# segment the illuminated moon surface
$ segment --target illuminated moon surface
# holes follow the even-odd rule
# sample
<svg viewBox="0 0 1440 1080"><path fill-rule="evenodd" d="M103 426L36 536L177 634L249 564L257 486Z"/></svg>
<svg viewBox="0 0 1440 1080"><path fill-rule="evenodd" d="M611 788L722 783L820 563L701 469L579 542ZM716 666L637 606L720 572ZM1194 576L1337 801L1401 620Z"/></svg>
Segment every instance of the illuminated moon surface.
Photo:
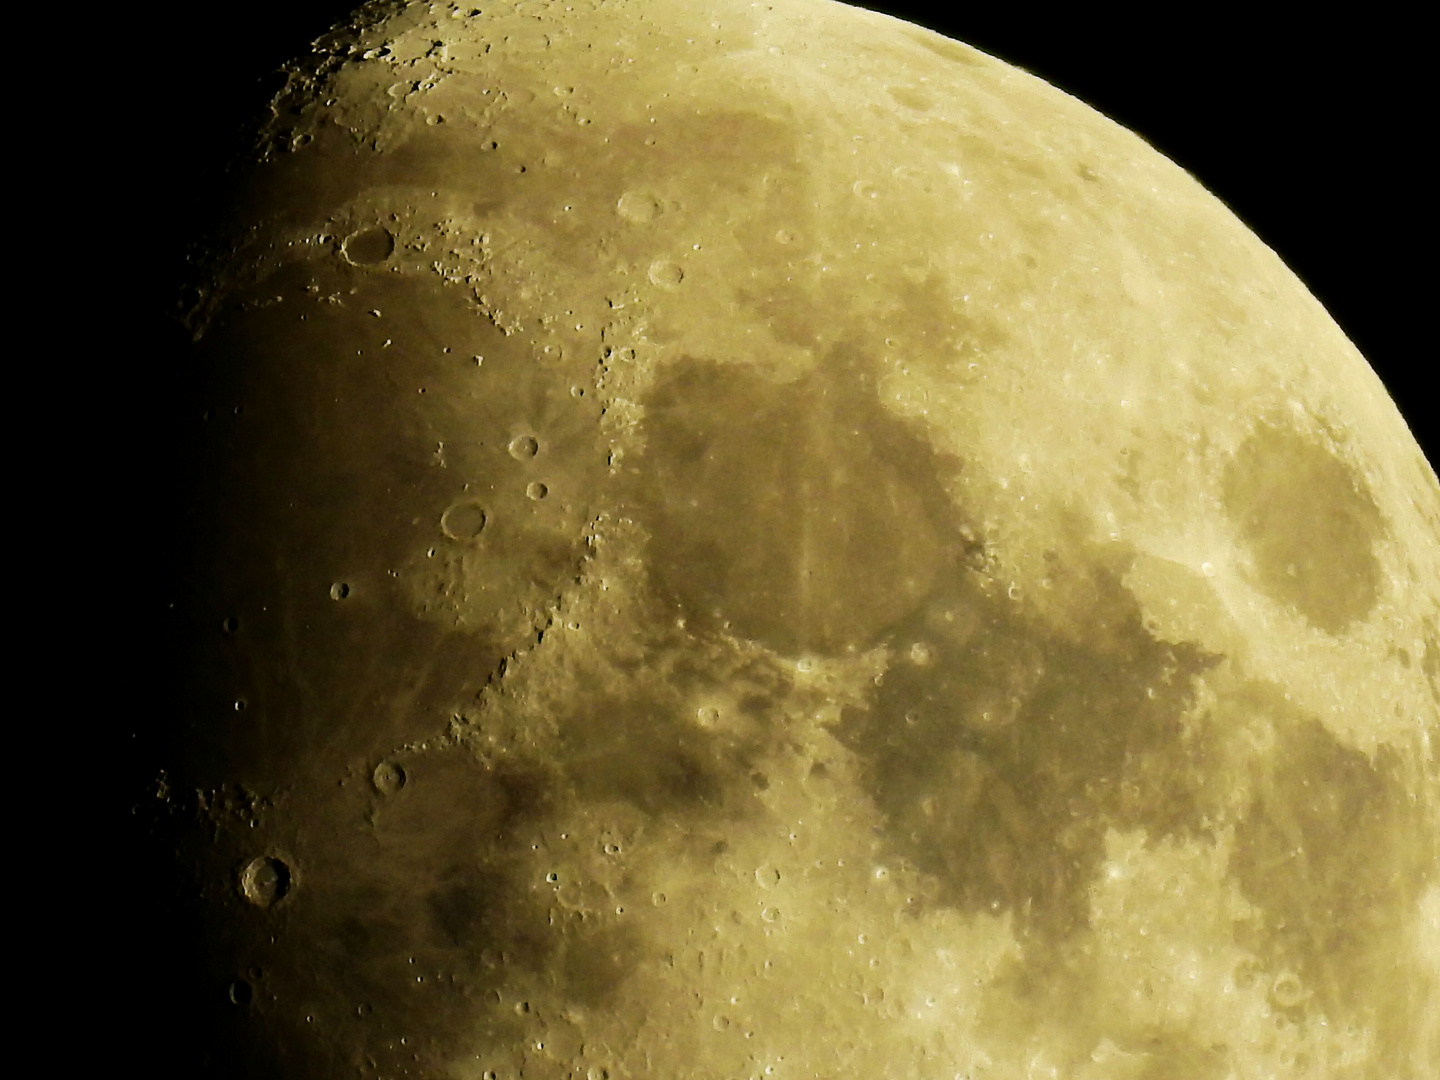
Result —
<svg viewBox="0 0 1440 1080"><path fill-rule="evenodd" d="M1036 78L933 32L822 0L376 6L292 68L186 306L190 511L174 607L183 736L157 776L152 812L196 901L197 999L214 1003L207 1075L535 1080L1433 1078L1440 1055L1440 486L1369 365L1281 260L1192 178L1132 134Z"/></svg>

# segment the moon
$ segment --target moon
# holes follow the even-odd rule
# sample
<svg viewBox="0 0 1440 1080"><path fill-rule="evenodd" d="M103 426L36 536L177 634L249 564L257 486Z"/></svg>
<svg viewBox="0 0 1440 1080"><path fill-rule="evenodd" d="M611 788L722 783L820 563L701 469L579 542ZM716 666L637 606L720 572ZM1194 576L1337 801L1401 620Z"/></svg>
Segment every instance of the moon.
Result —
<svg viewBox="0 0 1440 1080"><path fill-rule="evenodd" d="M183 516L167 611L172 692L140 817L174 859L204 1075L518 1077L1166 1077L1428 1075L1440 1054L1440 790L1431 743L1440 717L1440 485L1373 369L1291 270L1195 179L1128 131L1033 76L930 30L820 0L692 5L657 3L371 8L294 65L198 259L179 316L190 344L174 406L184 442Z"/></svg>

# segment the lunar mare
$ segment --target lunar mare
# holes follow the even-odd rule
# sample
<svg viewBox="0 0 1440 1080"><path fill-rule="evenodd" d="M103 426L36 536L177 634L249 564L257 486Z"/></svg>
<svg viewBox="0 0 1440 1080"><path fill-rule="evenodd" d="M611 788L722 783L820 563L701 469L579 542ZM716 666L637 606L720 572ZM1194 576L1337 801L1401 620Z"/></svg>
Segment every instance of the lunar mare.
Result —
<svg viewBox="0 0 1440 1080"><path fill-rule="evenodd" d="M370 5L295 65L224 210L182 317L193 341L183 364L187 529L173 587L175 726L149 812L194 899L200 1075L449 1078L1054 1077L1100 1080L1434 1076L1440 1057L1440 485L1376 376L1284 263L1185 172L1126 131L1034 77L930 31L823 1Z"/></svg>

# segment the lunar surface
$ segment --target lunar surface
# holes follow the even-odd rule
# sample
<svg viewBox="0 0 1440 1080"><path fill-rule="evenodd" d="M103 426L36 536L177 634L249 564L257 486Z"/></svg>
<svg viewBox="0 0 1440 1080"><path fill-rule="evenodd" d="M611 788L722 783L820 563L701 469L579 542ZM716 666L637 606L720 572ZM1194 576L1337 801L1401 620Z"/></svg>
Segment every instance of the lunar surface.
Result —
<svg viewBox="0 0 1440 1080"><path fill-rule="evenodd" d="M1239 1080L1243 1078L1435 1078L1440 1056L1440 485L1367 362L1283 262L1192 178L1132 134L1040 80L936 33L822 0L517 3L373 4L293 66L185 296L187 530L177 543L171 619L176 729L141 812L170 851L191 913L173 931L198 958L185 989L203 1019L195 1076L473 1080Z"/></svg>

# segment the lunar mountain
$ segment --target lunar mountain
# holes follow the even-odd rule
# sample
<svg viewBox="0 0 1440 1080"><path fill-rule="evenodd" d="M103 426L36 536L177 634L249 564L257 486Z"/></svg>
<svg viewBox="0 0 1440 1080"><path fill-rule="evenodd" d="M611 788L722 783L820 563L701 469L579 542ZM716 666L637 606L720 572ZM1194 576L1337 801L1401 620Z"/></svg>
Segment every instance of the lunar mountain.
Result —
<svg viewBox="0 0 1440 1080"><path fill-rule="evenodd" d="M165 745L142 814L172 856L189 914L171 930L196 960L182 978L202 1018L194 1075L538 1080L1427 1078L1440 1063L1440 485L1380 380L1298 278L1221 203L1142 140L1040 80L937 33L823 0L371 4L295 65L198 261L180 315L190 340L176 402L187 473L171 591Z"/></svg>

